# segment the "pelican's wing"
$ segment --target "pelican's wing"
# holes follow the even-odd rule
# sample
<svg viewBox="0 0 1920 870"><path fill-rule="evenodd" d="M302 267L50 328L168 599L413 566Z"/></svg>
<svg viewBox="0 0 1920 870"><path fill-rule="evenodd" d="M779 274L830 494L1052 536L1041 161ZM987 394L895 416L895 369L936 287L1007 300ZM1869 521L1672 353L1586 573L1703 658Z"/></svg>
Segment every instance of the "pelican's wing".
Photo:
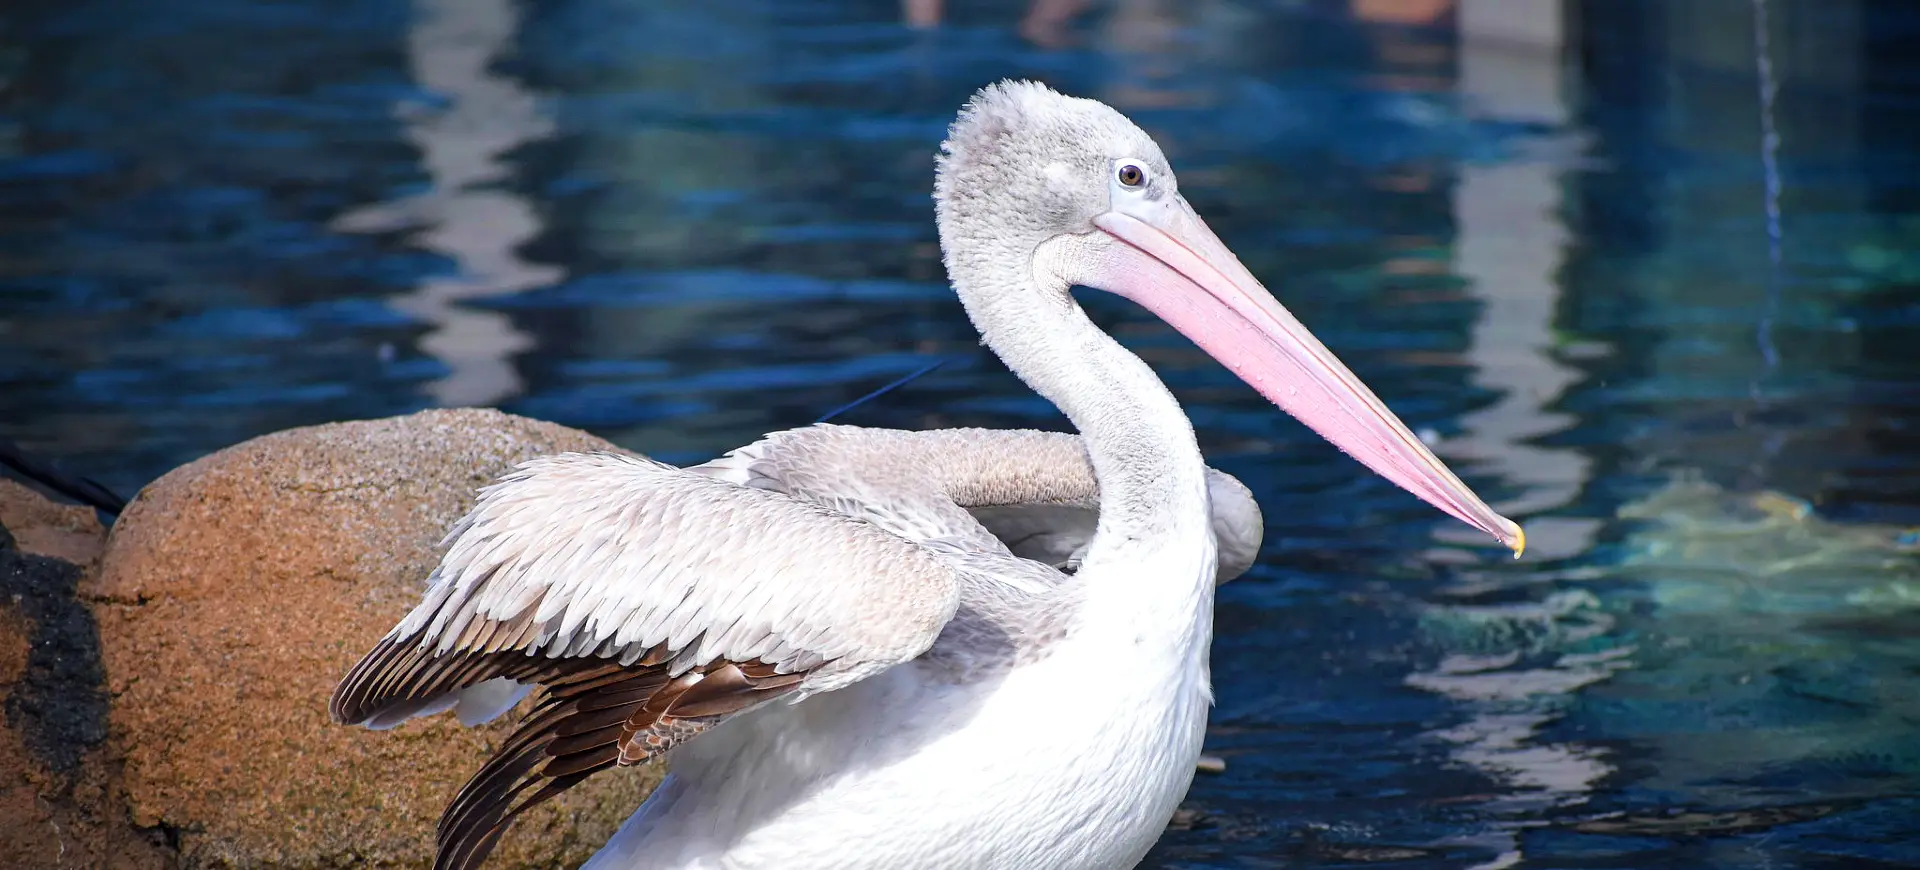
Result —
<svg viewBox="0 0 1920 870"><path fill-rule="evenodd" d="M1074 570L1092 540L1098 521L1098 485L1083 445L1076 435L1026 430L952 429L921 432L827 425L780 431L691 470L745 486L791 494L844 514L866 519L908 539L925 543L946 541L972 552L996 552L1028 559L1064 571ZM1253 564L1264 535L1263 517L1250 491L1233 476L1211 468L1208 477L1219 556L1218 583L1237 578Z"/></svg>
<svg viewBox="0 0 1920 870"><path fill-rule="evenodd" d="M1005 543L1014 555L1048 564L1067 572L1076 571L1094 536L1098 521L1097 488L1093 488L1089 467L1087 499L1083 504L1027 504L970 506L970 513L986 530ZM1217 583L1227 583L1245 573L1255 563L1264 535L1263 514L1248 488L1232 475L1209 467L1208 479L1212 508L1212 522L1218 549Z"/></svg>
<svg viewBox="0 0 1920 870"><path fill-rule="evenodd" d="M542 684L544 692L513 734L454 800L441 820L438 867L477 867L514 816L604 768L646 760L740 711L781 696L798 697L847 685L926 652L955 611L961 581L957 569L921 546L865 523L779 493L745 488L645 459L606 454L565 454L532 460L490 488L450 535L451 546L430 580L423 601L343 679L330 704L337 720L379 727L456 703L496 715L517 700L516 684Z"/></svg>

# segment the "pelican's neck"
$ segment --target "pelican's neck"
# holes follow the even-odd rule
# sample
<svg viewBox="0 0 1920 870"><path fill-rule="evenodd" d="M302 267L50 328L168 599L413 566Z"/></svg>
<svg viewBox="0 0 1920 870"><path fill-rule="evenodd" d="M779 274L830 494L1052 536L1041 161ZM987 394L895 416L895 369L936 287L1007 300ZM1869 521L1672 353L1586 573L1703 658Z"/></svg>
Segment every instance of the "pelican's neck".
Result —
<svg viewBox="0 0 1920 870"><path fill-rule="evenodd" d="M1099 527L1083 563L1083 572L1103 566L1154 566L1183 573L1191 569L1210 594L1216 567L1205 468L1191 425L1172 394L1144 362L1092 323L1064 286L1041 288L1024 264L1028 258L958 258L949 267L964 304L986 343L1023 381L1062 410L1082 435L1100 489ZM1191 596L1183 581L1156 571L1129 570L1126 574L1160 574L1145 580L1171 595Z"/></svg>

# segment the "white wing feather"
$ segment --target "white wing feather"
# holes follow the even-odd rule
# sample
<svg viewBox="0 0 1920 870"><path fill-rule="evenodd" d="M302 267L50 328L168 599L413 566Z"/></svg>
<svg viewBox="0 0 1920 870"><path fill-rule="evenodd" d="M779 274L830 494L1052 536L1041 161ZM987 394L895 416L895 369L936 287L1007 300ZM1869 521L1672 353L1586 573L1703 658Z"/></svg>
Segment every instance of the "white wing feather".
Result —
<svg viewBox="0 0 1920 870"><path fill-rule="evenodd" d="M779 493L738 486L647 459L610 454L563 454L531 460L483 491L477 506L449 533L450 548L431 578L424 600L390 634L442 652L472 649L518 623L522 642L505 645L545 656L594 656L631 662L660 647L675 653L672 673L715 661L767 661L785 672L819 668L804 689L826 691L917 656L930 647L956 608L960 582L954 570L925 549L874 526Z"/></svg>

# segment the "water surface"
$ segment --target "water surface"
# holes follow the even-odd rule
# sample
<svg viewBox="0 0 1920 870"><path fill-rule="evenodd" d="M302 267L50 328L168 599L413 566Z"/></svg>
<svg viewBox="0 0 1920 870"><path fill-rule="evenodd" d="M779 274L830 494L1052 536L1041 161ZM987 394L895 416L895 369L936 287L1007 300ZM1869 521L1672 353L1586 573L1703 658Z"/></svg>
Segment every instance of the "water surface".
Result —
<svg viewBox="0 0 1920 870"><path fill-rule="evenodd" d="M1566 62L1462 43L1452 19L1413 27L1362 21L1342 3L1120 2L1079 15L1052 37L1022 38L1023 2L953 2L943 27L917 32L880 0L457 0L76 1L0 11L0 433L128 492L180 463L269 430L476 403L584 428L662 459L694 462L816 415L935 358L951 364L845 420L886 427L1066 425L981 349L942 279L929 202L933 149L956 106L987 80L1024 75L1112 103L1147 125L1173 159L1189 199L1259 276L1479 490L1528 526L1535 550L1513 563L1314 438L1140 310L1087 294L1094 317L1153 363L1186 405L1211 460L1253 486L1270 522L1261 564L1220 594L1211 749L1229 761L1225 774L1203 777L1149 867L1862 867L1920 865L1920 593L1912 527L1920 524L1920 335L1917 63L1898 47L1920 20L1897 3L1773 3L1778 222L1770 225L1750 3L1714 2L1712 17L1640 3L1568 4Z"/></svg>

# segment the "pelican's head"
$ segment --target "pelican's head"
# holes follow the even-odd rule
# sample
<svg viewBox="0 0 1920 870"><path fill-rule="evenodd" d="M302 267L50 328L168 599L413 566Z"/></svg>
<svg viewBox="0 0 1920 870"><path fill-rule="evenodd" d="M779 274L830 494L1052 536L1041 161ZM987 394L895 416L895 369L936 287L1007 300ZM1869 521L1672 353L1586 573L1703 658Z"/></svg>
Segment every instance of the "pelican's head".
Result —
<svg viewBox="0 0 1920 870"><path fill-rule="evenodd" d="M1381 475L1440 509L1492 535L1519 553L1525 537L1517 525L1496 513L1451 472L1378 398L1263 287L1189 207L1161 150L1147 134L1117 111L1096 101L1065 96L1036 83L1002 82L981 90L959 114L941 151L935 187L936 210L946 264L977 323L983 310L1015 303L1025 318L1047 311L1030 297L1071 307L1070 286L1085 286L1125 296L1156 314L1284 410ZM1007 275L1011 267L1017 278L983 281L978 276Z"/></svg>
<svg viewBox="0 0 1920 870"><path fill-rule="evenodd" d="M1093 100L1066 96L1032 82L1002 82L983 89L962 109L943 147L936 176L935 197L943 242L950 258L981 250L989 239L1015 239L1033 248L1053 237L1090 233L1097 218L1110 211L1166 203L1177 197L1177 183L1159 147L1144 131L1111 107Z"/></svg>

